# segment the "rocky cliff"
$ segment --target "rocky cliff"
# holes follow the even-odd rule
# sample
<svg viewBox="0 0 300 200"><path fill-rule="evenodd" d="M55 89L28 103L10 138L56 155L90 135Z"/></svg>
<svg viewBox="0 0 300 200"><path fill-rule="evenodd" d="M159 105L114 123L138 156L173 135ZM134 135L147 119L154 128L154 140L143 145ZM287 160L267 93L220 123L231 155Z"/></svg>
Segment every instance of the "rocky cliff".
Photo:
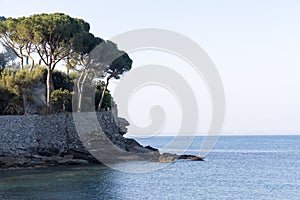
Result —
<svg viewBox="0 0 300 200"><path fill-rule="evenodd" d="M48 115L44 115L0 116L0 168L5 169L9 168L30 167L55 165L66 164L75 164L96 163L100 162L96 158L92 156L88 150L87 150L78 136L72 113L60 113L62 114ZM142 153L152 151L156 157L160 155L157 150L149 147L144 147L134 140L125 138L122 135L127 131L125 126L129 124L123 119L115 118L112 111L102 111L96 113L98 121L103 131L109 140L119 148L128 152L140 152Z"/></svg>

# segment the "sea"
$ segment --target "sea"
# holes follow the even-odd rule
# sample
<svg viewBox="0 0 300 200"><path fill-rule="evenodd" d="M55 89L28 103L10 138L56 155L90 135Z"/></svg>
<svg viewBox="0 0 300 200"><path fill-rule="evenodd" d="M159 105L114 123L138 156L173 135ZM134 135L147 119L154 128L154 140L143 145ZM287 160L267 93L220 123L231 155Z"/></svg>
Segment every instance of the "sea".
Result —
<svg viewBox="0 0 300 200"><path fill-rule="evenodd" d="M41 169L32 169L0 172L0 200L13 199L21 200L46 199L73 199L136 200L141 199L146 200L161 200L168 199L172 200L215 199L272 199L287 200L300 199L300 136L221 136L214 147L206 157L204 161L179 161L172 163L157 163L161 168L143 173L133 173L115 169L107 166L97 165L69 166L52 167ZM173 137L153 137L149 138L138 138L137 140L144 145L149 145L161 149L171 141ZM204 138L200 136L194 138L193 142L184 153L198 155ZM119 166L135 171L136 162L122 163ZM145 162L142 166L146 167L152 164Z"/></svg>

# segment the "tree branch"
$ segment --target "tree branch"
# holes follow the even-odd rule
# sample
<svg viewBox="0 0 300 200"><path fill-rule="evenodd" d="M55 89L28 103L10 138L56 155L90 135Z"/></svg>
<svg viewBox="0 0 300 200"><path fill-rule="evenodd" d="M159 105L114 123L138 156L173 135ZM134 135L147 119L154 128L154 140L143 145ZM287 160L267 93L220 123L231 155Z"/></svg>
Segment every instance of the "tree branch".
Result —
<svg viewBox="0 0 300 200"><path fill-rule="evenodd" d="M39 47L36 45L35 46L37 50L37 52L41 59L44 63L44 64L48 66L49 65L48 62L47 63L40 51Z"/></svg>

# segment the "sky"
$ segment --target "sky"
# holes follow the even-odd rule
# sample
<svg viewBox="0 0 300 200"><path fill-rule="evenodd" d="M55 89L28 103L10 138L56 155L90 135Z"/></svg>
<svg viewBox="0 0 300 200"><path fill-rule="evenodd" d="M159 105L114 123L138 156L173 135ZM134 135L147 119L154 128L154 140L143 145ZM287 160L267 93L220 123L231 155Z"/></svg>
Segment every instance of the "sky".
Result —
<svg viewBox="0 0 300 200"><path fill-rule="evenodd" d="M251 134L300 134L300 77L300 0L270 0L258 1L218 0L204 1L200 0L180 1L142 1L138 0L116 1L60 1L56 0L50 1L30 0L24 1L0 0L0 15L7 17L15 17L26 16L37 13L45 13L62 12L74 17L81 18L90 23L92 32L97 36L107 39L123 32L141 28L158 28L171 30L183 34L199 44L207 53L214 63L219 73L223 83L226 97L226 115L222 132L224 134L244 135ZM180 104L167 92L157 86L145 88L140 94L133 97L129 108L133 121L141 126L145 126L150 123L148 114L150 108L145 108L145 104L164 103L168 120L165 125L164 132L173 132L180 127ZM192 73L181 71L189 82L196 85L192 86L199 103L199 120L200 124L197 132L205 133L209 127L211 116L211 106L209 93L203 81L196 83ZM187 64L174 57L161 52L144 51L130 54L134 61L133 68L150 62L158 64L171 65L176 69L188 68ZM154 103L158 98L151 98L146 94L159 97L159 101ZM114 84L110 87L113 91Z"/></svg>

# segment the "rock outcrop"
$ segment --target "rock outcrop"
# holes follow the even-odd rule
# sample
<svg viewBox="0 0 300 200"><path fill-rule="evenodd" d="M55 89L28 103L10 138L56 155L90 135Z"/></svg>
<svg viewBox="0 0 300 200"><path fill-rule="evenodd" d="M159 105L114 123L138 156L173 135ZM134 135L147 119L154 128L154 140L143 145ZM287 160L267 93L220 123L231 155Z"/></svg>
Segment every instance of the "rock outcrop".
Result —
<svg viewBox="0 0 300 200"><path fill-rule="evenodd" d="M30 167L38 167L68 164L75 164L98 163L100 162L93 156L84 145L81 139L78 135L72 113L62 113L53 115L26 115L0 116L0 169ZM153 149L144 147L134 140L122 137L126 132L126 127L129 123L124 119L115 120L111 111L102 111L96 113L97 119L107 139L111 141L115 146L126 152L139 153L147 153L157 159L160 155L157 149ZM138 160L139 156L135 157L124 157L124 160ZM102 145L100 143L96 145Z"/></svg>
<svg viewBox="0 0 300 200"><path fill-rule="evenodd" d="M149 146L143 146L133 139L124 138L123 136L127 131L126 127L130 124L124 119L116 117L116 112L108 111L102 111L96 113L95 123L99 123L105 135L99 136L99 130L91 131L88 135L87 142L84 137L80 137L74 120L74 116L70 113L64 113L52 115L38 115L0 116L0 169L13 169L52 166L70 164L78 164L99 163L98 157L103 157L104 161L112 162L135 161L173 162L179 159L187 159L195 161L202 161L203 158L191 155L183 155L169 154L165 153L161 155L158 150ZM94 124L89 125L89 129L94 130ZM119 150L116 152L111 152L114 148ZM88 148L87 144L91 145Z"/></svg>
<svg viewBox="0 0 300 200"><path fill-rule="evenodd" d="M67 165L76 165L89 164L88 160L70 158L66 157L50 156L51 157L39 156L34 156L30 157L0 157L0 169L12 169L33 168L41 168L50 166Z"/></svg>

